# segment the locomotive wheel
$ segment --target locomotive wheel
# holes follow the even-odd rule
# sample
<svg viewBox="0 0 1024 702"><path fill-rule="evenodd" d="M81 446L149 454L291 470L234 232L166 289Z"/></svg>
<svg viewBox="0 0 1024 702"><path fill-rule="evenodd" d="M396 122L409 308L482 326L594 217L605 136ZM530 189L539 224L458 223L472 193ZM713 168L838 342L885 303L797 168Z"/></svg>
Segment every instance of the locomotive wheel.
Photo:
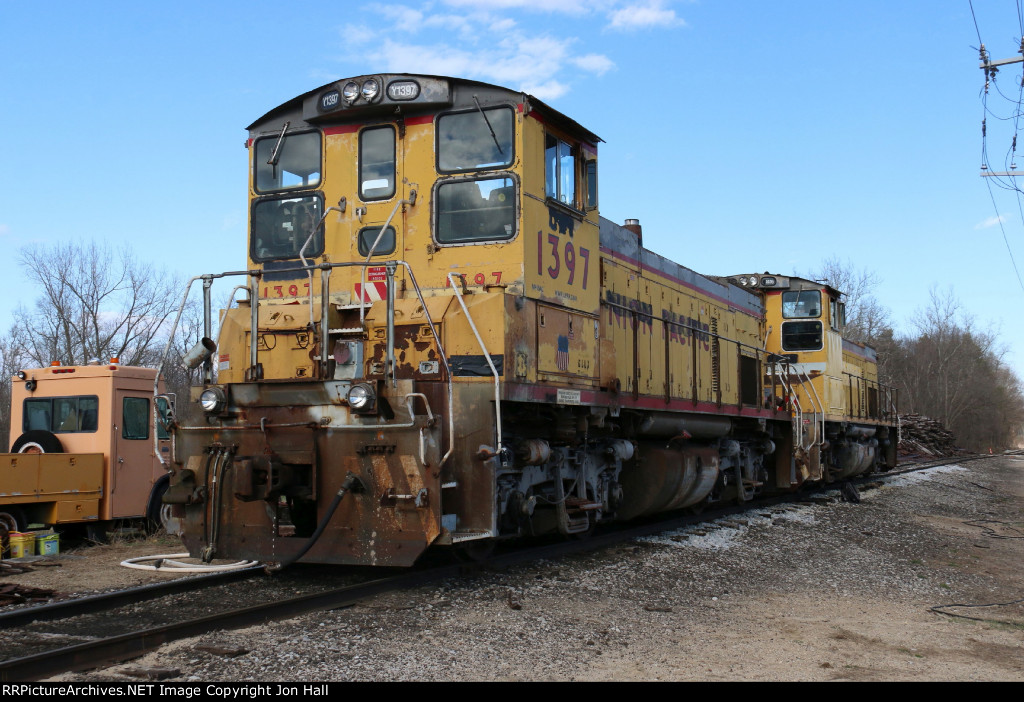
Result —
<svg viewBox="0 0 1024 702"><path fill-rule="evenodd" d="M21 434L13 444L11 450L12 453L64 453L63 447L60 441L53 433L42 430L31 430Z"/></svg>
<svg viewBox="0 0 1024 702"><path fill-rule="evenodd" d="M453 545L452 552L457 560L464 563L478 563L485 560L490 557L494 550L496 543L494 539L478 539Z"/></svg>

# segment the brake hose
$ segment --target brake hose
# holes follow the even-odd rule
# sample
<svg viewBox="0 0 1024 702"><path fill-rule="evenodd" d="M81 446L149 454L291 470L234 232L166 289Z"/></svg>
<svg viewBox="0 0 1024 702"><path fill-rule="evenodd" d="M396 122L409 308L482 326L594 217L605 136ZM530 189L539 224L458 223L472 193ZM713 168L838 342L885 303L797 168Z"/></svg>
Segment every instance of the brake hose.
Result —
<svg viewBox="0 0 1024 702"><path fill-rule="evenodd" d="M355 474L349 472L336 494L316 529L298 553L276 564L267 564L264 569L268 574L279 572L296 562L308 552L321 536L341 501L348 492L362 488L362 483Z"/></svg>

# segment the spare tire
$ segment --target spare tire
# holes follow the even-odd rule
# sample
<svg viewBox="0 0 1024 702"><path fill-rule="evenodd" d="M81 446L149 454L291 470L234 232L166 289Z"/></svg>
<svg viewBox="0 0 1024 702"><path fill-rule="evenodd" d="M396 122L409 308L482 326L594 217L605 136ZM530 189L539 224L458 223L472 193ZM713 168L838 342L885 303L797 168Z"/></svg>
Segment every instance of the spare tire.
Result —
<svg viewBox="0 0 1024 702"><path fill-rule="evenodd" d="M60 441L53 433L42 430L32 430L24 433L13 443L11 450L12 453L63 453L64 449Z"/></svg>

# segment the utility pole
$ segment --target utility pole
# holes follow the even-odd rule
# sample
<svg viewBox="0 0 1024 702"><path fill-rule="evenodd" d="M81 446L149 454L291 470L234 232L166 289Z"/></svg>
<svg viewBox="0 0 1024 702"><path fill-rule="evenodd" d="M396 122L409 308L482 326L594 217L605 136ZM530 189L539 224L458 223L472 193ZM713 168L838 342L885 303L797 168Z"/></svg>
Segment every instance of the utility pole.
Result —
<svg viewBox="0 0 1024 702"><path fill-rule="evenodd" d="M990 82L994 80L1000 67L1024 62L1024 37L1022 37L1018 54L1022 55L1014 58L991 60L984 44L980 44L979 51L981 62L980 67L985 73L985 82L984 93L988 94ZM1024 172L1018 172L1014 170L1001 172L990 171L987 164L982 164L980 176L985 177L1015 177L1024 175ZM982 132L985 137L986 123L983 119ZM1016 137L1015 135L1012 150L1016 151ZM1015 168L1016 164L1011 162L1011 168Z"/></svg>

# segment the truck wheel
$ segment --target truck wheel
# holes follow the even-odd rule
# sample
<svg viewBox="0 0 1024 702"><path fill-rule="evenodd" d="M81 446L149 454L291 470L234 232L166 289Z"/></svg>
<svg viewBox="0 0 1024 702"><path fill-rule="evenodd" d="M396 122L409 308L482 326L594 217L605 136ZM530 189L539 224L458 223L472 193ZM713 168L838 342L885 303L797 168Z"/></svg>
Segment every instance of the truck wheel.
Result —
<svg viewBox="0 0 1024 702"><path fill-rule="evenodd" d="M19 436L12 446L11 453L64 453L63 447L60 441L53 433L42 430L32 430L26 432Z"/></svg>
<svg viewBox="0 0 1024 702"><path fill-rule="evenodd" d="M147 511L146 530L148 534L152 534L161 529L169 533L168 529L172 506L164 504L162 500L169 486L169 480L162 480L154 488Z"/></svg>
<svg viewBox="0 0 1024 702"><path fill-rule="evenodd" d="M2 549L6 552L9 548L9 536L11 532L19 532L25 529L27 524L24 513L19 507L13 506L0 506L0 540L2 540Z"/></svg>

